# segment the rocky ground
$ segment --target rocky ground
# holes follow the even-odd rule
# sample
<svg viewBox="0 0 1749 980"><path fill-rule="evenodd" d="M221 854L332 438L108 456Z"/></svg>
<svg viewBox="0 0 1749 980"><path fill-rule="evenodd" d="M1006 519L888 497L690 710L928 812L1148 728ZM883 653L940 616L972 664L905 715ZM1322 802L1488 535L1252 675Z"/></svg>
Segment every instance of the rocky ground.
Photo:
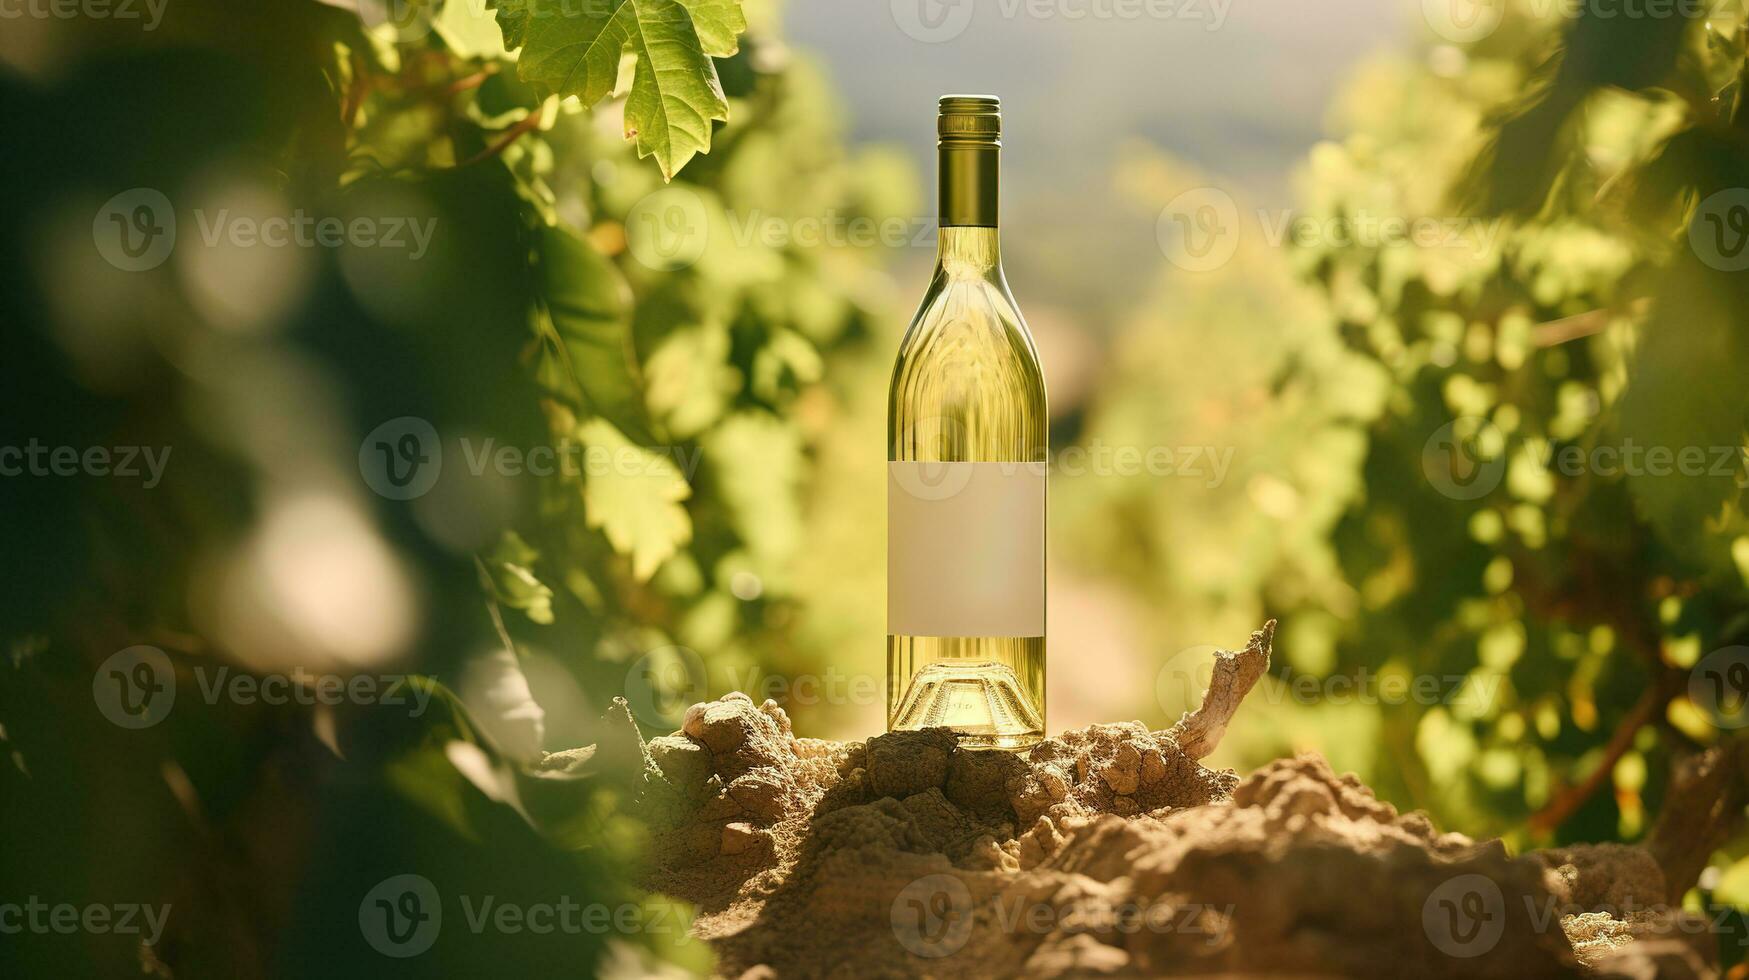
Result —
<svg viewBox="0 0 1749 980"><path fill-rule="evenodd" d="M1168 730L1152 732L1139 723L1097 725L1051 738L1024 755L961 750L946 730L898 733L847 744L794 737L782 708L736 694L691 708L680 731L645 745L648 813L658 830L653 888L697 905L696 931L712 945L726 976L1093 976L1280 974L1303 976L1715 976L1712 935L1698 919L1664 910L1669 882L1649 852L1613 843L1510 856L1502 844L1437 831L1423 814L1402 814L1313 755L1273 762L1247 777L1203 767L1240 700L1267 668L1272 623L1240 650L1217 654L1215 681L1202 706Z"/></svg>

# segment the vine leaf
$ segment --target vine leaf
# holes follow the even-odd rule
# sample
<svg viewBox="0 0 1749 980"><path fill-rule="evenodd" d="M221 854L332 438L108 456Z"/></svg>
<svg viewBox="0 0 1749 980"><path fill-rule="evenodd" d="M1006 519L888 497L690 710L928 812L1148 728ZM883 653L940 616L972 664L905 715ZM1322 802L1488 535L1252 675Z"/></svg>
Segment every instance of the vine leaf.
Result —
<svg viewBox="0 0 1749 980"><path fill-rule="evenodd" d="M712 58L729 57L738 51L737 36L747 28L740 0L608 0L579 4L564 0L497 0L493 5L507 48L523 48L517 65L520 78L563 96L576 95L585 106L592 106L614 91L624 55L636 59L625 109L625 136L636 141L639 157L654 156L665 178L670 179L697 153L709 151L712 121L727 119L728 107Z"/></svg>
<svg viewBox="0 0 1749 980"><path fill-rule="evenodd" d="M586 525L601 530L617 553L631 557L634 578L646 582L659 567L692 539L692 523L681 502L690 497L691 487L671 457L634 444L604 419L594 418L579 426L578 438L592 452L590 470L583 487Z"/></svg>
<svg viewBox="0 0 1749 980"><path fill-rule="evenodd" d="M1741 500L1742 450L1749 413L1735 374L1749 353L1749 340L1736 314L1748 299L1732 273L1706 268L1700 260L1689 257L1669 270L1661 284L1660 299L1628 364L1628 383L1618 407L1624 447L1640 446L1646 454L1643 464L1623 463L1624 481L1639 513L1659 532L1665 544L1696 565L1731 571L1730 535L1721 533L1719 522Z"/></svg>
<svg viewBox="0 0 1749 980"><path fill-rule="evenodd" d="M618 429L640 442L651 441L640 373L630 334L630 299L628 287L610 261L563 227L549 226L539 230L539 281L545 301L541 326L555 357L546 380L558 389L574 385L584 409L607 419Z"/></svg>
<svg viewBox="0 0 1749 980"><path fill-rule="evenodd" d="M760 573L768 578L778 574L804 542L805 535L798 491L806 476L806 462L800 432L786 421L765 412L743 411L730 416L703 438L703 456L712 461L712 481L725 503L731 522L753 557L761 563Z"/></svg>
<svg viewBox="0 0 1749 980"><path fill-rule="evenodd" d="M554 620L552 605L553 593L550 587L540 581L532 568L539 554L513 531L506 530L495 552L484 561L490 577L488 581L492 595L506 607L523 611L532 622L549 626Z"/></svg>

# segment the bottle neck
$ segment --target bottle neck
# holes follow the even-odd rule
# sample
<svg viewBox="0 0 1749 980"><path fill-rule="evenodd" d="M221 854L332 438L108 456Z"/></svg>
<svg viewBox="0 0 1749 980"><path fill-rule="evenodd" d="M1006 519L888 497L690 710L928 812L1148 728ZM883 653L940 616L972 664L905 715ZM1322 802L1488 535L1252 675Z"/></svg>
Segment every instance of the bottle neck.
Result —
<svg viewBox="0 0 1749 980"><path fill-rule="evenodd" d="M997 228L1000 149L996 145L944 143L938 146L938 183L939 195L938 267L949 276L985 276L996 272L1000 266Z"/></svg>
<svg viewBox="0 0 1749 980"><path fill-rule="evenodd" d="M939 223L941 227L962 226L995 228L997 224L1000 148L990 143L944 142L938 144Z"/></svg>
<svg viewBox="0 0 1749 980"><path fill-rule="evenodd" d="M996 278L1001 276L1001 262L997 229L993 227L949 226L938 229L937 273L954 279L967 278Z"/></svg>

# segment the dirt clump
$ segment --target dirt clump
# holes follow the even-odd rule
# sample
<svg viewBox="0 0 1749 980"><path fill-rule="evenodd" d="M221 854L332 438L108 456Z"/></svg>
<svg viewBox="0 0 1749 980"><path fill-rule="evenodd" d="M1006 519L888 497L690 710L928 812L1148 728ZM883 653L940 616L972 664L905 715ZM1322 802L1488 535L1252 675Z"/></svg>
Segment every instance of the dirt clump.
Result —
<svg viewBox="0 0 1749 980"><path fill-rule="evenodd" d="M652 888L698 906L694 930L717 952L719 973L732 977L920 977L1229 975L1503 977L1716 975L1702 948L1671 929L1670 913L1621 911L1664 889L1657 867L1635 849L1602 844L1512 858L1501 843L1440 832L1420 813L1400 814L1352 776L1337 775L1316 755L1274 761L1246 778L1201 766L1247 691L1267 669L1273 622L1240 651L1221 651L1204 705L1162 732L1135 722L1092 726L1048 739L1024 754L963 750L947 730L894 733L847 744L795 737L781 706L735 694L690 708L680 732L650 740L646 813L657 830Z"/></svg>

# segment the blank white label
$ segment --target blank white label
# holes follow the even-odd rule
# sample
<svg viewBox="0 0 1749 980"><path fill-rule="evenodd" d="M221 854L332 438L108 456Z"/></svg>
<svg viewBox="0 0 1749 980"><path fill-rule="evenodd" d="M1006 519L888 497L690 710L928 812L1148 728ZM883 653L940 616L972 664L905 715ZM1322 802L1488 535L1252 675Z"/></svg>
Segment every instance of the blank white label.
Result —
<svg viewBox="0 0 1749 980"><path fill-rule="evenodd" d="M1044 636L1046 463L1040 462L936 462L890 461L888 487L888 634L953 637L1033 637Z"/></svg>

